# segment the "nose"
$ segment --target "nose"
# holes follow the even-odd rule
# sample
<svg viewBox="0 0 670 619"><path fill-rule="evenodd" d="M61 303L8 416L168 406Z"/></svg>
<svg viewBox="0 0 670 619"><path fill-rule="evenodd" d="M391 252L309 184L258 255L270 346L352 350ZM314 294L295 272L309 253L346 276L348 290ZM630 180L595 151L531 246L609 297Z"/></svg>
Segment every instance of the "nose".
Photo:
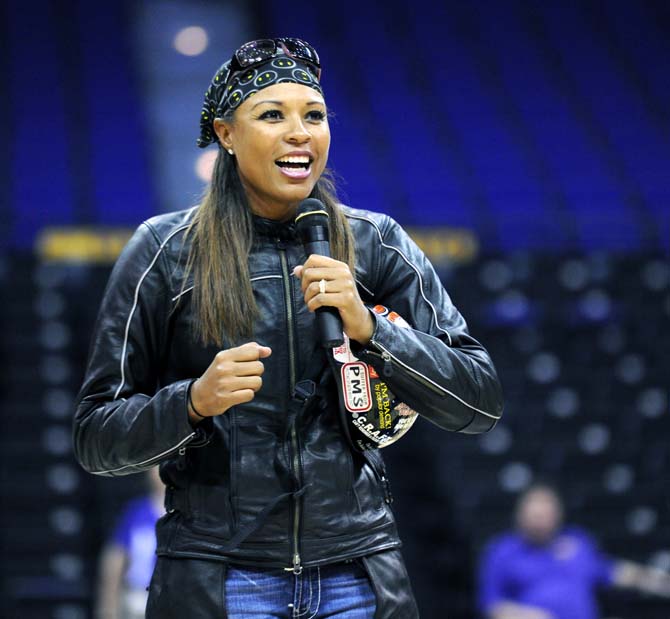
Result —
<svg viewBox="0 0 670 619"><path fill-rule="evenodd" d="M311 134L308 127L299 115L295 115L291 120L290 125L285 136L286 141L292 144L303 144L309 142L311 139Z"/></svg>

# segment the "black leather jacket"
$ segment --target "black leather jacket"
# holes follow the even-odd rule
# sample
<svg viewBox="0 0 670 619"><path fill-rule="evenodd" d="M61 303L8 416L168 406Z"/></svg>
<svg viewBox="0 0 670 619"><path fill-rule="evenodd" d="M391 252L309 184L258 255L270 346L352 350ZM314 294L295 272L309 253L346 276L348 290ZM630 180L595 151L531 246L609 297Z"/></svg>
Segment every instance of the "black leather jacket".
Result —
<svg viewBox="0 0 670 619"><path fill-rule="evenodd" d="M85 381L78 398L74 427L75 454L84 468L94 474L115 476L143 471L161 462L161 476L167 485L167 514L158 522L158 554L282 567L323 564L364 556L400 545L392 512L380 453L364 457L350 449L339 426L337 398L323 352L318 348L314 317L306 308L298 281L290 272L307 258L292 226L255 217L256 237L248 265L260 314L253 339L273 349L265 363L263 386L253 401L192 428L187 415L188 382L204 373L218 349L200 346L192 336L191 282L181 285L189 246L183 241L193 210L155 216L140 226L117 261L105 293L94 334ZM488 352L471 336L427 259L397 223L388 216L344 207L357 244L356 280L364 303L382 304L399 313L413 329L398 328L387 320L377 319L372 340L356 354L384 375L394 393L428 420L447 430L477 433L488 431L502 414L501 388ZM291 400L291 386L316 367L323 367L316 398Z"/></svg>

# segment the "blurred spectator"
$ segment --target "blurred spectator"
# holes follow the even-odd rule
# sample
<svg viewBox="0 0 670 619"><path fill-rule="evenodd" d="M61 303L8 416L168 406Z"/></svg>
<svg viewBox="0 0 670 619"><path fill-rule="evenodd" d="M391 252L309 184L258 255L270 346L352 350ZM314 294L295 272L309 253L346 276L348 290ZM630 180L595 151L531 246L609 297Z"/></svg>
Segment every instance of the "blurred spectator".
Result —
<svg viewBox="0 0 670 619"><path fill-rule="evenodd" d="M164 512L164 486L158 474L158 466L147 472L150 494L132 501L128 504L113 534L104 548L101 555L95 619L143 619L148 595L147 590L154 567L156 546L155 523Z"/></svg>
<svg viewBox="0 0 670 619"><path fill-rule="evenodd" d="M600 552L589 534L579 528L563 526L563 506L559 494L549 486L535 485L521 495L516 510L516 531L504 534L492 541L484 554L479 573L479 606L487 619L594 619L598 617L596 591L599 586L617 586L634 588L640 591L670 597L670 575L661 570L607 557Z"/></svg>

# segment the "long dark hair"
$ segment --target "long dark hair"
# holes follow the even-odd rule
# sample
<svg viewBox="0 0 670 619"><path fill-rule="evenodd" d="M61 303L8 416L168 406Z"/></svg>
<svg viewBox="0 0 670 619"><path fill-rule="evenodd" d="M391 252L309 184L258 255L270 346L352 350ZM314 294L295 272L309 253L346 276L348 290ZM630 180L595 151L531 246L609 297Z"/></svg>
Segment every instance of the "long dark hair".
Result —
<svg viewBox="0 0 670 619"><path fill-rule="evenodd" d="M204 344L222 345L225 339L235 342L252 336L254 322L258 315L249 274L248 259L254 236L252 214L239 176L234 158L223 148L219 147L211 182L185 236L191 240L184 282L192 271L194 278L193 298L196 336ZM354 240L347 220L337 200L335 185L327 169L318 180L310 196L321 200L329 214L331 257L348 264L353 274L354 268Z"/></svg>

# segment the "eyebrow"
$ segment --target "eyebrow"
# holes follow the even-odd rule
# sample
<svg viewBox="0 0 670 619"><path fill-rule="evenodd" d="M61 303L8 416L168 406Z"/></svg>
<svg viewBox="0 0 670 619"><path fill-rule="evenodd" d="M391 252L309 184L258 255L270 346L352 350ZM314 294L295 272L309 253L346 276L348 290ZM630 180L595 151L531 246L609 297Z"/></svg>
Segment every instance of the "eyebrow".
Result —
<svg viewBox="0 0 670 619"><path fill-rule="evenodd" d="M256 103L252 106L252 110L253 109L260 105L265 104L272 104L282 106L284 105L284 102L277 100L264 100ZM307 105L325 105L325 102L317 100L312 100L307 103Z"/></svg>

